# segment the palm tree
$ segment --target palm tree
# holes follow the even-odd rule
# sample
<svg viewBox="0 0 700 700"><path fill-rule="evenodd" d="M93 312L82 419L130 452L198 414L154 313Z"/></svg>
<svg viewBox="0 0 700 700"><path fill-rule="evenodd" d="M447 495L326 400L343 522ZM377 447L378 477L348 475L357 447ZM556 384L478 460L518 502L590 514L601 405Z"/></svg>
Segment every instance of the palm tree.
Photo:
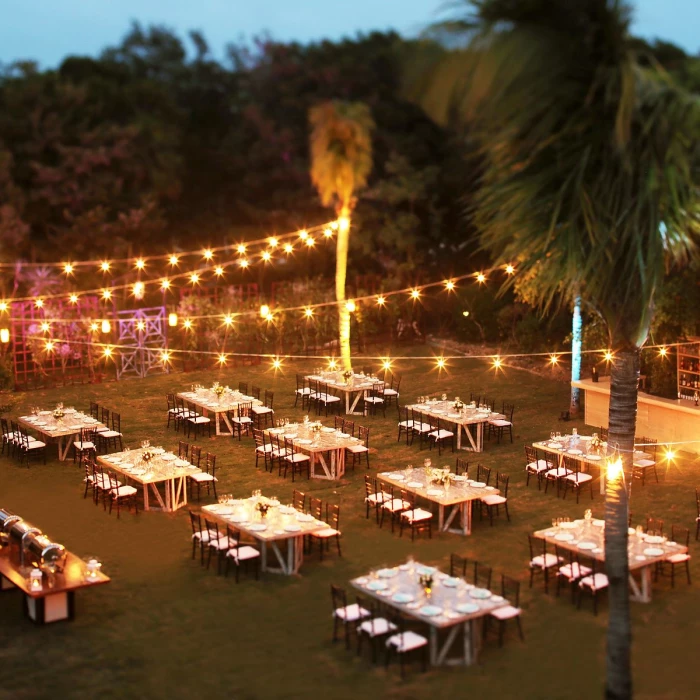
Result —
<svg viewBox="0 0 700 700"><path fill-rule="evenodd" d="M615 358L611 373L609 441L619 446L623 469L611 471L606 494L605 560L609 584L609 621L607 639L606 698L631 698L629 591L627 542L628 510L625 476L629 480L635 431L640 350L648 335L654 300L668 266L683 263L695 252L700 229L697 134L700 123L698 102L671 82L656 66L640 67L628 35L631 10L622 0L475 0L464 3L466 15L454 22L441 24L436 31L449 33L451 50L444 49L413 87L420 92L423 105L440 121L469 125L483 156L483 171L473 213L483 244L499 264L517 260L521 274L536 274L536 297L544 310L561 301L562 282L570 301L575 288L584 303L600 313L607 323Z"/></svg>
<svg viewBox="0 0 700 700"><path fill-rule="evenodd" d="M351 216L355 205L357 192L365 186L372 167L372 145L371 136L374 126L369 108L365 103L354 102L328 101L312 107L309 113L310 126L311 178L324 206L334 206L338 216L338 223L336 255L336 299L338 304L340 352L344 369L351 370L350 327L350 311L346 305L346 276Z"/></svg>

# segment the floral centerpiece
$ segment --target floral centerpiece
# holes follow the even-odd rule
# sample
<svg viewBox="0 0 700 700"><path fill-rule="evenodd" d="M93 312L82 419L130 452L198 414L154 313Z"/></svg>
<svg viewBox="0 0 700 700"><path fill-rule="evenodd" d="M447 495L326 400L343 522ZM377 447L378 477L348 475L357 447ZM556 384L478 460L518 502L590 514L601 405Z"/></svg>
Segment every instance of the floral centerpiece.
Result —
<svg viewBox="0 0 700 700"><path fill-rule="evenodd" d="M353 371L351 370L345 370L342 374L346 384L348 384L354 375Z"/></svg>
<svg viewBox="0 0 700 700"><path fill-rule="evenodd" d="M53 412L53 418L59 421L63 419L65 415L63 404L64 403L59 403L56 407Z"/></svg>
<svg viewBox="0 0 700 700"><path fill-rule="evenodd" d="M144 440L141 444L142 449L141 458L143 462L147 463L151 461L155 457L155 453L151 450L150 445L150 440Z"/></svg>
<svg viewBox="0 0 700 700"><path fill-rule="evenodd" d="M442 486L447 487L449 486L452 478L452 475L448 468L440 469L429 468L428 471L428 477L431 483Z"/></svg>
<svg viewBox="0 0 700 700"><path fill-rule="evenodd" d="M258 501L255 507L256 511L258 511L263 519L265 518L268 512L271 507L270 503L263 501Z"/></svg>
<svg viewBox="0 0 700 700"><path fill-rule="evenodd" d="M593 453L598 454L600 453L602 446L602 441L597 433L593 433L589 444L589 448Z"/></svg>
<svg viewBox="0 0 700 700"><path fill-rule="evenodd" d="M433 578L432 574L420 574L419 578L419 582L425 593L429 597L432 592L433 582Z"/></svg>
<svg viewBox="0 0 700 700"><path fill-rule="evenodd" d="M315 423L311 423L310 427L311 431L314 435L318 435L321 431L323 425L319 422L313 422Z"/></svg>
<svg viewBox="0 0 700 700"><path fill-rule="evenodd" d="M216 381L213 385L211 389L212 391L219 399L227 392L228 388Z"/></svg>
<svg viewBox="0 0 700 700"><path fill-rule="evenodd" d="M464 408L464 404L461 400L459 396L456 396L453 404L453 408L456 410L460 411Z"/></svg>

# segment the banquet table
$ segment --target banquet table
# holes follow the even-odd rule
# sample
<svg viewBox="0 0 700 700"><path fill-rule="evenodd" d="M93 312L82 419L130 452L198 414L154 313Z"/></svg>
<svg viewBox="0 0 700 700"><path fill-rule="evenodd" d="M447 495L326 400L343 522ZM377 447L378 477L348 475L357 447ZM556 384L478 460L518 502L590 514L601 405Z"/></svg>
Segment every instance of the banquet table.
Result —
<svg viewBox="0 0 700 700"><path fill-rule="evenodd" d="M305 379L309 381L321 382L328 385L330 389L338 391L344 396L345 412L348 415L366 415L366 408L361 411L356 410L360 399L365 397L368 392L372 390L373 386L378 384L385 388L385 382L377 378L369 377L365 375L355 374L346 382L341 371L334 371L332 372L324 372L319 374L306 376Z"/></svg>
<svg viewBox="0 0 700 700"><path fill-rule="evenodd" d="M629 533L629 584L631 593L630 598L638 602L647 603L651 602L651 581L652 571L655 566L672 555L687 552L687 547L668 541L663 536L637 534L631 527ZM604 534L605 521L593 519L589 520L582 519L571 522L563 522L558 525L534 532L534 536L560 548L603 564L605 563ZM639 574L638 581L634 574Z"/></svg>
<svg viewBox="0 0 700 700"><path fill-rule="evenodd" d="M225 393L220 397L210 389L198 389L197 391L181 392L177 394L178 398L191 402L206 417L209 413L214 414L216 434L230 436L235 434L227 413L232 412L237 416L241 404L249 403L255 406L262 406L262 401L235 391L230 391Z"/></svg>
<svg viewBox="0 0 700 700"><path fill-rule="evenodd" d="M39 411L36 416L23 416L18 418L18 423L26 429L35 431L42 438L42 442L57 442L59 461L65 461L73 442L76 440L83 428L96 429L107 428L95 418L70 408L64 408L64 417L60 419L55 419L52 411Z"/></svg>
<svg viewBox="0 0 700 700"><path fill-rule="evenodd" d="M425 468L418 469L379 473L377 477L380 481L394 486L421 497L438 505L438 523L440 531L457 533L465 536L471 534L472 524L473 502L487 495L496 495L500 493L498 489L488 486L482 482L473 481L463 476L451 475L452 483L447 490L442 486L431 485L431 478ZM460 527L454 527L456 520L461 523ZM445 508L451 508L446 518Z"/></svg>
<svg viewBox="0 0 700 700"><path fill-rule="evenodd" d="M329 528L328 524L295 509L290 505L286 506L273 499L269 499L253 496L246 499L229 499L228 502L204 506L202 510L205 516L210 516L222 523L254 539L260 547L261 557L261 571L289 575L298 574L304 559L304 536ZM272 505L265 518L255 509L260 500ZM269 561L268 546L274 556L273 563Z"/></svg>
<svg viewBox="0 0 700 700"><path fill-rule="evenodd" d="M360 440L331 427L322 426L320 432L314 433L311 427L313 423L291 424L282 428L269 428L266 432L279 438L282 447L284 438L291 439L296 450L300 451L310 456L310 478L332 480L339 480L345 473L345 451L349 446L361 444Z"/></svg>
<svg viewBox="0 0 700 700"><path fill-rule="evenodd" d="M187 504L187 480L190 475L203 471L174 454L158 447L151 447L148 449L156 455L147 463L142 460L143 448L125 451L97 457L97 461L102 465L121 474L142 486L144 510L160 510L166 512L173 512ZM157 505L151 505L150 496L153 496Z"/></svg>
<svg viewBox="0 0 700 700"><path fill-rule="evenodd" d="M351 580L351 586L378 601L400 615L426 624L429 628L430 665L470 665L476 662L482 635L481 626L484 617L498 608L509 605L508 601L486 589L478 588L459 578L452 578L432 567L413 562L409 562L395 567L376 570L367 575ZM433 585L430 598L426 594L418 578L423 574L433 576Z"/></svg>
<svg viewBox="0 0 700 700"><path fill-rule="evenodd" d="M410 405L406 408L425 414L430 417L455 426L457 448L477 452L483 452L484 428L489 420L503 419L505 415L466 405L460 410L454 408L454 401L429 400L425 403ZM462 433L468 438L468 445L462 446ZM468 426L475 426L474 436Z"/></svg>
<svg viewBox="0 0 700 700"><path fill-rule="evenodd" d="M565 435L551 440L545 440L533 443L533 447L557 457L557 465L562 467L564 456L569 457L581 462L581 470L585 472L594 467L599 470L600 482L600 493L605 494L606 470L606 457L608 453L607 443L603 443L599 451L594 451L590 446L591 436L571 435ZM635 461L642 458L649 459L650 455L640 451L635 451L633 457Z"/></svg>

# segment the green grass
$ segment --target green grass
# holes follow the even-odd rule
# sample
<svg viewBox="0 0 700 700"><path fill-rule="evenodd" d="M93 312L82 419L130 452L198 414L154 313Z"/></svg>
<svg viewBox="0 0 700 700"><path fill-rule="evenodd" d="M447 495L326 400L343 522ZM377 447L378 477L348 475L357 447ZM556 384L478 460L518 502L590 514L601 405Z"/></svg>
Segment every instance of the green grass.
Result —
<svg viewBox="0 0 700 700"><path fill-rule="evenodd" d="M501 517L492 528L477 519L472 537L441 533L412 543L364 518L362 468L340 482L302 481L298 486L342 506L343 558L332 553L322 564L315 553L306 559L300 577L266 576L259 582L243 575L239 586L190 560L190 529L186 508L171 516L156 512L110 516L82 497L81 473L71 462L59 463L55 458L28 470L7 459L0 460L0 505L20 514L79 555L97 554L113 581L109 585L79 594L75 621L39 628L23 617L17 592L0 594L2 628L0 698L82 697L213 698L335 698L442 698L469 695L481 698L600 698L603 681L607 606L594 618L589 605L576 612L566 596L545 595L540 585L527 589L527 533L548 524L553 516L580 516L590 501L561 500L524 484L523 445L564 426L556 423L560 411L568 406L568 387L512 368L497 376L480 361L465 361L441 376L419 361L404 364L402 391L405 401L432 391L468 397L470 389L515 402L515 445L488 444L481 463L511 474L511 524ZM435 668L422 675L416 667L402 683L395 666L388 674L331 642L329 583L342 584L375 566L397 564L408 556L446 568L451 551L478 559L521 580L525 644L511 634L501 650L491 639L475 668ZM46 391L17 396L16 416L35 403L50 407L60 400L86 409L90 398L121 412L126 443L134 447L144 438L176 448L178 435L165 429L165 392L218 378L232 386L243 380L274 390L277 416L300 417L301 411L293 409L294 371L275 376L263 367L159 376L104 385ZM634 631L633 664L637 698L695 698L700 675L692 666L692 642L700 630L700 594L680 577L674 591L664 579L655 584L651 605L632 604ZM632 502L635 524L648 514L693 526L697 461L686 459L661 476L661 483L634 488ZM252 442L221 437L199 442L218 455L220 491L246 497L255 487L286 500L292 495L292 483L255 469ZM416 464L429 453L397 444L394 409L386 417L370 417L373 472ZM595 493L593 514L602 515L603 497ZM454 463L449 451L441 461L433 451L434 465Z"/></svg>

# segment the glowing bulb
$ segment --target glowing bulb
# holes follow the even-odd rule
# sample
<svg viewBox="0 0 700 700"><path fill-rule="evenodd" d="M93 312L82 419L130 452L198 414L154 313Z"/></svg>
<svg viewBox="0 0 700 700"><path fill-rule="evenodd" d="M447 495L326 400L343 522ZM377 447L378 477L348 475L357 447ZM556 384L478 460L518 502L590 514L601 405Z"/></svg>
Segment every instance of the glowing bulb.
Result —
<svg viewBox="0 0 700 700"><path fill-rule="evenodd" d="M35 305L37 308L41 308L44 306L44 302L43 299L36 299L35 301Z"/></svg>
<svg viewBox="0 0 700 700"><path fill-rule="evenodd" d="M3 301L1 302L0 303L0 312L5 312L8 310L8 306L7 302Z"/></svg>
<svg viewBox="0 0 700 700"><path fill-rule="evenodd" d="M664 346L662 346L659 350L659 355L662 357L666 357L668 353L668 349Z"/></svg>
<svg viewBox="0 0 700 700"><path fill-rule="evenodd" d="M222 276L224 273L224 268L221 266L216 266L214 271L216 276Z"/></svg>
<svg viewBox="0 0 700 700"><path fill-rule="evenodd" d="M668 461L672 461L675 457L675 453L671 448L667 448L665 452L665 459Z"/></svg>
<svg viewBox="0 0 700 700"><path fill-rule="evenodd" d="M376 300L377 304L381 306L385 305L386 302L385 297L380 295L381 296L378 296Z"/></svg>
<svg viewBox="0 0 700 700"><path fill-rule="evenodd" d="M476 279L479 284L483 283L486 281L486 277L485 274L480 272L476 274Z"/></svg>
<svg viewBox="0 0 700 700"><path fill-rule="evenodd" d="M199 275L196 273L192 273L189 278L190 282L193 284L195 284L199 282Z"/></svg>
<svg viewBox="0 0 700 700"><path fill-rule="evenodd" d="M446 290L450 291L454 290L455 286L455 283L451 280L447 280L445 283Z"/></svg>
<svg viewBox="0 0 700 700"><path fill-rule="evenodd" d="M312 308L306 308L304 312L304 313L307 318L311 318L313 316L314 312Z"/></svg>
<svg viewBox="0 0 700 700"><path fill-rule="evenodd" d="M343 216L339 217L337 221L339 230L342 232L348 231L350 224L350 218Z"/></svg>
<svg viewBox="0 0 700 700"><path fill-rule="evenodd" d="M282 364L281 359L277 358L272 361L272 368L276 370L282 369L281 368Z"/></svg>
<svg viewBox="0 0 700 700"><path fill-rule="evenodd" d="M65 274L69 275L73 273L74 269L73 265L70 263L65 263L63 266L63 270Z"/></svg>
<svg viewBox="0 0 700 700"><path fill-rule="evenodd" d="M171 282L166 278L164 278L161 282L161 289L163 290L167 290L171 287Z"/></svg>
<svg viewBox="0 0 700 700"><path fill-rule="evenodd" d="M307 231L303 229L299 233L299 235L302 240L306 240L307 239L309 235Z"/></svg>
<svg viewBox="0 0 700 700"><path fill-rule="evenodd" d="M172 312L168 314L168 323L169 327L176 327L178 322L178 317L176 313Z"/></svg>
<svg viewBox="0 0 700 700"><path fill-rule="evenodd" d="M245 269L246 268L249 266L249 261L246 259L244 258L239 261L239 263L240 267Z"/></svg>
<svg viewBox="0 0 700 700"><path fill-rule="evenodd" d="M338 221L334 221L330 223L330 228L333 230L338 230L339 226L339 225Z"/></svg>
<svg viewBox="0 0 700 700"><path fill-rule="evenodd" d="M167 351L162 351L160 357L161 361L165 363L169 362L170 358L170 353Z"/></svg>
<svg viewBox="0 0 700 700"><path fill-rule="evenodd" d="M105 288L102 292L102 296L103 300L107 300L111 299L112 294L110 290Z"/></svg>
<svg viewBox="0 0 700 700"><path fill-rule="evenodd" d="M419 299L420 295L420 291L417 289L412 289L410 295L413 300Z"/></svg>
<svg viewBox="0 0 700 700"><path fill-rule="evenodd" d="M6 344L9 343L10 339L10 332L8 328L4 328L0 329L0 343Z"/></svg>
<svg viewBox="0 0 700 700"><path fill-rule="evenodd" d="M103 350L103 355L105 358L109 358L112 356L112 352L113 352L111 347L105 347Z"/></svg>
<svg viewBox="0 0 700 700"><path fill-rule="evenodd" d="M604 354L604 360L609 363L613 361L614 359L614 354L613 352L608 350Z"/></svg>
<svg viewBox="0 0 700 700"><path fill-rule="evenodd" d="M470 314L471 313L467 310L464 310L462 313L463 317L467 318Z"/></svg>
<svg viewBox="0 0 700 700"><path fill-rule="evenodd" d="M622 475L623 469L622 459L619 456L613 460L609 461L607 465L607 479L610 481L615 481Z"/></svg>
<svg viewBox="0 0 700 700"><path fill-rule="evenodd" d="M559 359L558 355L552 354L549 359L549 361L552 365L556 365L558 363Z"/></svg>
<svg viewBox="0 0 700 700"><path fill-rule="evenodd" d="M143 270L145 267L145 261L141 258L140 258L135 261L135 267L139 270Z"/></svg>
<svg viewBox="0 0 700 700"><path fill-rule="evenodd" d="M72 304L77 304L78 302L78 295L76 294L71 294L69 298L69 302Z"/></svg>
<svg viewBox="0 0 700 700"><path fill-rule="evenodd" d="M224 314L223 322L227 327L232 325L234 322L234 318L232 314L226 314L225 316Z"/></svg>
<svg viewBox="0 0 700 700"><path fill-rule="evenodd" d="M270 237L268 240L268 244L270 248L275 248L277 247L279 243L277 238L275 237Z"/></svg>
<svg viewBox="0 0 700 700"><path fill-rule="evenodd" d="M269 251L263 251L263 252L261 256L263 261L269 262L271 259L271 255Z"/></svg>
<svg viewBox="0 0 700 700"><path fill-rule="evenodd" d="M108 261L104 261L100 263L100 268L102 272L109 272L110 270L110 264Z"/></svg>
<svg viewBox="0 0 700 700"><path fill-rule="evenodd" d="M351 313L355 312L356 308L356 303L352 300L350 300L346 302L345 307L347 311Z"/></svg>
<svg viewBox="0 0 700 700"><path fill-rule="evenodd" d="M54 349L54 343L51 341L47 341L44 346L46 351L48 352L52 352Z"/></svg>
<svg viewBox="0 0 700 700"><path fill-rule="evenodd" d="M193 325L191 320L190 319L186 319L183 323L183 327L187 330L191 330Z"/></svg>
<svg viewBox="0 0 700 700"><path fill-rule="evenodd" d="M274 314L271 312L270 312L266 315L265 319L269 322L272 322L274 319Z"/></svg>
<svg viewBox="0 0 700 700"><path fill-rule="evenodd" d="M511 264L507 264L505 267L505 272L509 275L510 275L514 274L515 270L514 266Z"/></svg>
<svg viewBox="0 0 700 700"><path fill-rule="evenodd" d="M203 252L203 256L206 260L210 260L213 258L214 254L212 250L210 249L205 249Z"/></svg>
<svg viewBox="0 0 700 700"><path fill-rule="evenodd" d="M387 359L383 361L382 366L383 369L389 371L387 370L391 370L392 364L390 360L388 359Z"/></svg>
<svg viewBox="0 0 700 700"><path fill-rule="evenodd" d="M138 300L143 299L145 294L145 284L142 282L136 282L133 286L133 293L134 297Z"/></svg>
<svg viewBox="0 0 700 700"><path fill-rule="evenodd" d="M106 320L102 320L101 325L101 332L104 333L109 333L111 330L111 326L110 321L105 319Z"/></svg>
<svg viewBox="0 0 700 700"><path fill-rule="evenodd" d="M239 244L237 247L237 252L242 255L246 253L246 246L243 244Z"/></svg>
<svg viewBox="0 0 700 700"><path fill-rule="evenodd" d="M145 321L141 320L137 321L136 326L137 330L142 332L146 329L146 325Z"/></svg>
<svg viewBox="0 0 700 700"><path fill-rule="evenodd" d="M500 369L502 366L502 361L500 357L496 356L492 361L492 365L494 369Z"/></svg>
<svg viewBox="0 0 700 700"><path fill-rule="evenodd" d="M171 266L175 266L179 264L179 259L177 255L173 254L169 256L169 263Z"/></svg>
<svg viewBox="0 0 700 700"><path fill-rule="evenodd" d="M50 331L50 324L47 322L42 322L41 325L41 330L46 333Z"/></svg>
<svg viewBox="0 0 700 700"><path fill-rule="evenodd" d="M332 237L333 233L333 230L330 228L325 228L323 232L324 237L328 238Z"/></svg>
<svg viewBox="0 0 700 700"><path fill-rule="evenodd" d="M99 326L97 322L92 322L90 325L90 329L92 332L96 332L99 330Z"/></svg>
<svg viewBox="0 0 700 700"><path fill-rule="evenodd" d="M292 253L294 249L292 244L288 243L284 245L284 252L288 254L290 254Z"/></svg>
<svg viewBox="0 0 700 700"><path fill-rule="evenodd" d="M264 304L265 305L261 305L260 310L260 315L262 318L266 318L270 312L270 310L269 306Z"/></svg>
<svg viewBox="0 0 700 700"><path fill-rule="evenodd" d="M224 353L220 353L218 357L218 363L222 365L226 363L227 359L226 355Z"/></svg>
<svg viewBox="0 0 700 700"><path fill-rule="evenodd" d="M308 237L306 240L306 245L309 247L313 247L315 244L315 239L312 237Z"/></svg>
<svg viewBox="0 0 700 700"><path fill-rule="evenodd" d="M439 370L444 369L446 365L446 361L443 357L439 357L436 361L437 367Z"/></svg>
<svg viewBox="0 0 700 700"><path fill-rule="evenodd" d="M330 358L328 363L329 369L333 370L337 369L337 361L334 359Z"/></svg>

